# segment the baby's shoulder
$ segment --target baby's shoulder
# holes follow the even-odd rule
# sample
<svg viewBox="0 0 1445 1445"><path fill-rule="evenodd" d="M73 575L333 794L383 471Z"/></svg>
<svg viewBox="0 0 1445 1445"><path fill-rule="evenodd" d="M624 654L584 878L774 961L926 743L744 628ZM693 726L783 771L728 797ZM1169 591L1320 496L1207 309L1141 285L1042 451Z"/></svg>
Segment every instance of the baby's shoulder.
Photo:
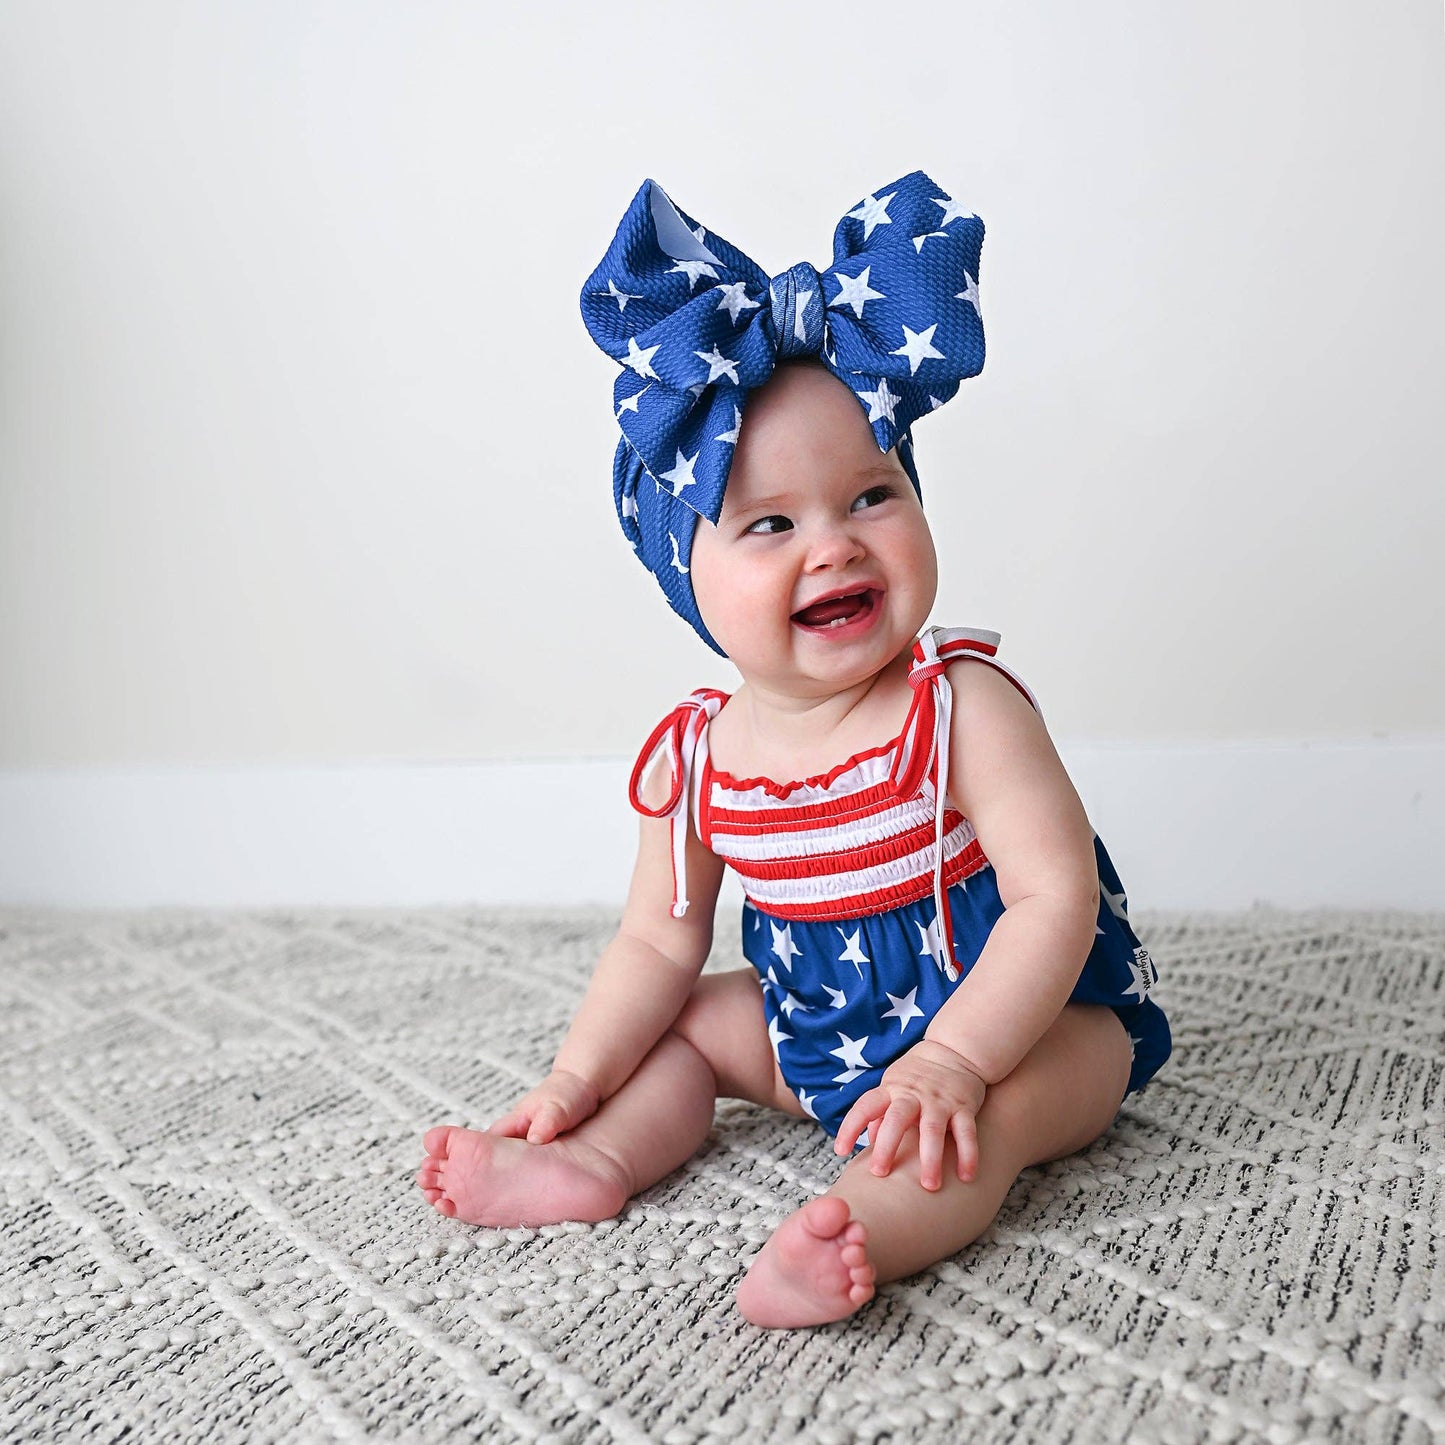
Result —
<svg viewBox="0 0 1445 1445"><path fill-rule="evenodd" d="M1027 719L1029 714L1042 718L1042 710L1034 693L1014 669L992 655L968 651L949 659L946 665L946 672L954 697L956 714L982 709L995 714L1011 715Z"/></svg>

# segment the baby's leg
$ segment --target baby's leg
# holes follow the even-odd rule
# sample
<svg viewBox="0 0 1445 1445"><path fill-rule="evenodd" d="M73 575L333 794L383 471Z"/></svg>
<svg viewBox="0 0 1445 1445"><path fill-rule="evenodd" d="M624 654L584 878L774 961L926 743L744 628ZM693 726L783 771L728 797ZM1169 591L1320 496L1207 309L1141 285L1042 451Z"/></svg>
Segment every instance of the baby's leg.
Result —
<svg viewBox="0 0 1445 1445"><path fill-rule="evenodd" d="M1131 1058L1128 1038L1116 1014L1105 1006L1069 1004L1012 1074L989 1089L977 1119L979 1165L973 1179L963 1183L956 1176L956 1153L951 1138L945 1145L942 1188L927 1191L919 1184L917 1131L906 1136L888 1176L877 1177L870 1171L871 1148L853 1157L831 1190L785 1220L754 1261L738 1292L739 1307L748 1319L759 1325L796 1326L822 1323L852 1310L819 1314L808 1285L791 1262L798 1238L826 1212L826 1223L866 1230L864 1252L880 1283L906 1277L962 1248L987 1229L1020 1171L1029 1165L1065 1156L1093 1142L1114 1120L1127 1083Z"/></svg>
<svg viewBox="0 0 1445 1445"><path fill-rule="evenodd" d="M416 1179L431 1204L444 1214L491 1226L536 1225L568 1219L595 1220L617 1215L628 1199L664 1177L693 1154L709 1133L719 1094L766 1104L777 1103L774 1064L755 973L750 970L700 976L681 1014L625 1082L589 1119L544 1145L445 1125L427 1132L424 1142L428 1155Z"/></svg>

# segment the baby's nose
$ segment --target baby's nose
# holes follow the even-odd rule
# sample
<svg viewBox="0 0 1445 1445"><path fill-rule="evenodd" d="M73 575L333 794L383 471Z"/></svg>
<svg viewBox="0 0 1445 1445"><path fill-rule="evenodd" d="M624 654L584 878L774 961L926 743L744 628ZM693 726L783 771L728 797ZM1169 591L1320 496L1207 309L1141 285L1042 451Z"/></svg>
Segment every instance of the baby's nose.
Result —
<svg viewBox="0 0 1445 1445"><path fill-rule="evenodd" d="M864 549L861 541L854 529L846 524L821 527L811 540L809 555L810 564L815 567L843 565L863 555Z"/></svg>

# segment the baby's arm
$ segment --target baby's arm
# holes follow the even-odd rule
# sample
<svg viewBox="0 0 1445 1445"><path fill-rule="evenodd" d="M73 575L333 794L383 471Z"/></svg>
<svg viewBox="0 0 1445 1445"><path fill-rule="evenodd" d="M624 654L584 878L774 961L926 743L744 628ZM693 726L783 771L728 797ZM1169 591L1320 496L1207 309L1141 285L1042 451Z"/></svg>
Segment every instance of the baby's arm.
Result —
<svg viewBox="0 0 1445 1445"><path fill-rule="evenodd" d="M951 664L948 673L955 697L951 737L950 799L971 820L993 869L1005 912L996 922L977 961L927 1027L924 1038L951 1048L989 1085L1007 1077L1059 1015L1075 985L1093 942L1100 898L1091 824L1038 713L1005 675L984 663L967 661Z"/></svg>
<svg viewBox="0 0 1445 1445"><path fill-rule="evenodd" d="M972 822L993 868L1005 908L970 970L930 1021L923 1037L885 1071L878 1086L858 1098L838 1128L835 1148L847 1153L866 1125L870 1132L873 1174L889 1174L903 1137L918 1128L920 1181L927 1190L939 1190L946 1135L954 1135L959 1179L975 1178L979 1164L975 1120L989 1086L1007 1077L1061 1013L1092 945L1099 899L1092 829L1039 716L1007 677L985 664L958 662L949 668L955 695L949 798Z"/></svg>
<svg viewBox="0 0 1445 1445"><path fill-rule="evenodd" d="M543 1143L580 1123L622 1086L681 1012L711 949L714 911L724 865L689 830L686 861L690 907L682 919L672 917L673 885L669 820L641 817L635 869L619 930L601 954L586 992L554 1060L552 1074L488 1130ZM664 804L668 793L665 771L655 771L643 788L643 800L652 807Z"/></svg>

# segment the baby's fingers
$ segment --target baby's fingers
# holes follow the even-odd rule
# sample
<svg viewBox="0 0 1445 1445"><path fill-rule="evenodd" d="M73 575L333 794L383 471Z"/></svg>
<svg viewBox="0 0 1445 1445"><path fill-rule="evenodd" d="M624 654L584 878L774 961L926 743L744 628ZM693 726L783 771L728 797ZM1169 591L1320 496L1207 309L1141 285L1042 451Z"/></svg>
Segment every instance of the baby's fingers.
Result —
<svg viewBox="0 0 1445 1445"><path fill-rule="evenodd" d="M977 1133L975 1117L967 1112L961 1110L952 1115L951 1128L957 1151L957 1172L959 1180L966 1183L976 1177L978 1168L978 1156Z"/></svg>
<svg viewBox="0 0 1445 1445"><path fill-rule="evenodd" d="M945 1140L948 1132L947 1120L924 1116L919 1122L919 1175L921 1185L927 1190L936 1191L941 1188Z"/></svg>
<svg viewBox="0 0 1445 1445"><path fill-rule="evenodd" d="M889 1107L876 1133L871 1136L873 1147L870 1168L872 1173L880 1177L886 1176L892 1169L900 1144L914 1124L919 1107L915 1099L895 1099Z"/></svg>
<svg viewBox="0 0 1445 1445"><path fill-rule="evenodd" d="M532 1117L530 1113L515 1108L514 1110L494 1121L482 1132L504 1137L522 1137L527 1133Z"/></svg>
<svg viewBox="0 0 1445 1445"><path fill-rule="evenodd" d="M864 1129L869 1126L875 1116L887 1107L887 1097L880 1089L875 1088L860 1096L846 1114L835 1135L835 1153L842 1154L851 1152Z"/></svg>
<svg viewBox="0 0 1445 1445"><path fill-rule="evenodd" d="M535 1144L542 1144L550 1141L567 1126L568 1119L567 1112L560 1104L548 1103L539 1108L525 1134L526 1141Z"/></svg>

